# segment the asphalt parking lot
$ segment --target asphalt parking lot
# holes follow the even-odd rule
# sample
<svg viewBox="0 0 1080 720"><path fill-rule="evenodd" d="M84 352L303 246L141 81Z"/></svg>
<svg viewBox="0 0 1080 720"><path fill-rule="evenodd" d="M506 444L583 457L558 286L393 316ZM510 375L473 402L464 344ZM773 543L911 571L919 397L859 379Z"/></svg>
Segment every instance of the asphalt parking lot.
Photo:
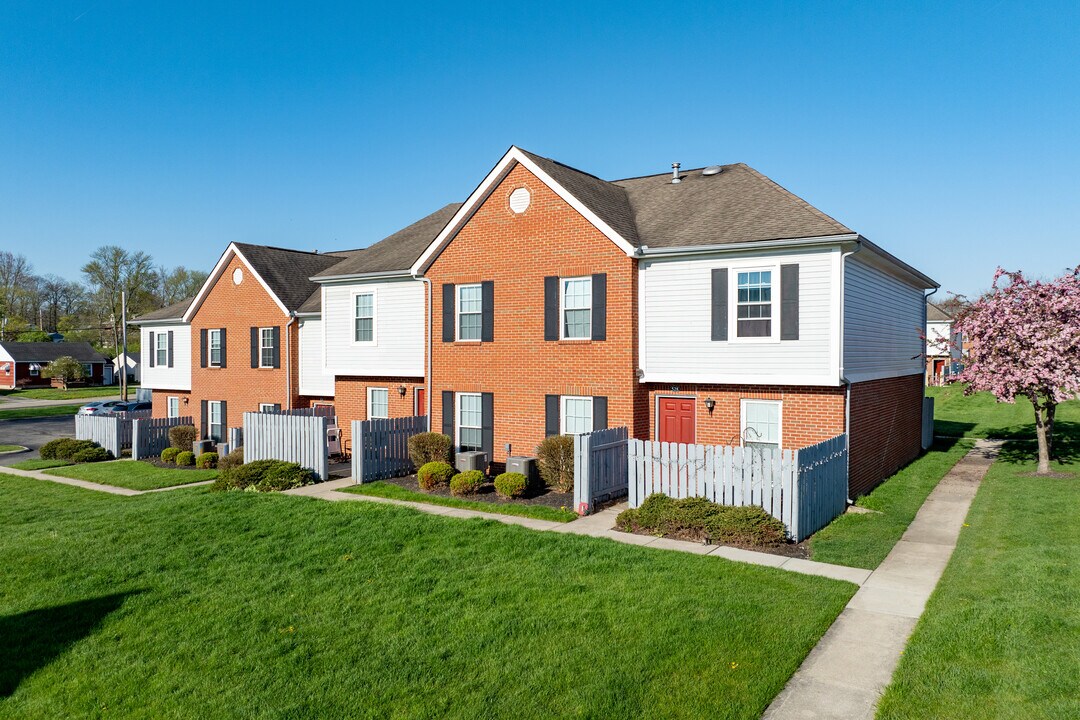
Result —
<svg viewBox="0 0 1080 720"><path fill-rule="evenodd" d="M75 425L73 416L52 417L17 420L0 420L0 445L11 444L27 446L33 452L26 452L0 455L0 465L7 465L36 456L36 450L45 443L53 439L63 437L74 437Z"/></svg>

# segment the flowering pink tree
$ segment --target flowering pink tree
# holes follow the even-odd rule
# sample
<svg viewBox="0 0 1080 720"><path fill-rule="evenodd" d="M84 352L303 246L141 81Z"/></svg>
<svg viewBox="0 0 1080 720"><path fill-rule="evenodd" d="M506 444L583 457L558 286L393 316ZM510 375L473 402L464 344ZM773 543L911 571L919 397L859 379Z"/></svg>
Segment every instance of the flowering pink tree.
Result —
<svg viewBox="0 0 1080 720"><path fill-rule="evenodd" d="M1007 272L1000 268L996 271L991 291L960 313L956 326L971 345L965 367L959 379L970 383L965 392L989 391L1000 401L1013 403L1018 396L1025 396L1033 403L1039 450L1038 474L1049 473L1055 415L1057 404L1077 397L1080 393L1080 266L1054 281L1030 281L1020 272Z"/></svg>

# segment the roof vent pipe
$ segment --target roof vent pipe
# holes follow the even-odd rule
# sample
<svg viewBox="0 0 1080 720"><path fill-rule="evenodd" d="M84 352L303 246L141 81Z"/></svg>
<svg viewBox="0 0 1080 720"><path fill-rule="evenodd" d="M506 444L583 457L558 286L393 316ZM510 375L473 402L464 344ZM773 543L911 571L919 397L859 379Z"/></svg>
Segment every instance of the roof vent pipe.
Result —
<svg viewBox="0 0 1080 720"><path fill-rule="evenodd" d="M681 179L679 173L680 163L675 161L672 165L672 184L677 184L681 182Z"/></svg>

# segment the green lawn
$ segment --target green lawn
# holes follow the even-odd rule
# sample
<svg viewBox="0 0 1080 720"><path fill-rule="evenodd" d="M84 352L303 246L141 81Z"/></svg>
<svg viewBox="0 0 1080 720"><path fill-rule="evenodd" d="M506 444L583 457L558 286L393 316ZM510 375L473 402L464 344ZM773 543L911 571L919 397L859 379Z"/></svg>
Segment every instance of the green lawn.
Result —
<svg viewBox="0 0 1080 720"><path fill-rule="evenodd" d="M69 461L54 459L30 459L11 464L11 467L17 469L31 471L67 466L73 464Z"/></svg>
<svg viewBox="0 0 1080 720"><path fill-rule="evenodd" d="M62 416L73 416L78 413L80 405L75 404L69 405L14 409L5 410L0 409L0 420L14 420Z"/></svg>
<svg viewBox="0 0 1080 720"><path fill-rule="evenodd" d="M12 390L0 390L0 398L18 398L52 400L78 399L115 396L120 396L120 386L103 386L101 387L94 387L74 388L66 390L55 388L36 388ZM131 385L128 391L133 391L137 386ZM130 392L130 398L134 401L134 393Z"/></svg>
<svg viewBox="0 0 1080 720"><path fill-rule="evenodd" d="M0 444L0 453L18 452L26 449L25 447L20 445L6 444Z"/></svg>
<svg viewBox="0 0 1080 720"><path fill-rule="evenodd" d="M871 492L856 501L856 505L879 512L865 514L845 513L814 535L811 540L812 558L817 561L870 569L877 568L903 534L928 495L942 478L975 445L973 440L939 440L928 452L902 469Z"/></svg>
<svg viewBox="0 0 1080 720"><path fill-rule="evenodd" d="M0 717L111 717L544 718L758 718L856 589L847 583L712 558L624 545L607 540L532 531L491 521L457 520L374 503L335 503L276 494L179 492L122 498L10 476L0 478Z"/></svg>
<svg viewBox="0 0 1080 720"><path fill-rule="evenodd" d="M118 460L106 462L82 464L50 470L50 474L135 490L148 490L174 486L214 479L218 474L216 470L201 470L161 468L142 461Z"/></svg>
<svg viewBox="0 0 1080 720"><path fill-rule="evenodd" d="M1016 443L991 467L974 501L957 548L909 644L879 708L879 720L939 718L993 720L1045 720L1080 717L1080 571L1076 562L1080 554L1080 478L1072 465L1057 465L1057 470L1074 471L1071 479L1023 477L1035 469L1030 443Z"/></svg>
<svg viewBox="0 0 1080 720"><path fill-rule="evenodd" d="M949 436L984 437L1011 439L1031 439L1035 438L1034 413L1030 401L1022 397L1013 404L997 402L993 395L983 392L968 397L963 394L964 385L955 384L942 387L927 387L926 395L935 398L935 430L937 434ZM1057 433L1080 436L1080 401L1072 401L1059 405L1056 420Z"/></svg>
<svg viewBox="0 0 1080 720"><path fill-rule="evenodd" d="M562 509L541 505L521 505L501 504L428 494L410 490L388 482L378 481L350 487L342 491L362 495L368 495L401 500L501 514L534 518L559 522L567 522L577 519L578 515L569 509Z"/></svg>

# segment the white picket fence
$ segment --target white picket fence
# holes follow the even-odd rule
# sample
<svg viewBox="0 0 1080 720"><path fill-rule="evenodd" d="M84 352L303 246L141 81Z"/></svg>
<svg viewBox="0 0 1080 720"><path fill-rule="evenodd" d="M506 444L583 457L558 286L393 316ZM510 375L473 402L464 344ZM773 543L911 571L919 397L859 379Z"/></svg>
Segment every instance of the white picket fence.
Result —
<svg viewBox="0 0 1080 720"><path fill-rule="evenodd" d="M244 463L265 459L272 459L294 462L313 471L319 480L327 480L329 472L327 430L332 419L324 415L320 416L245 412L243 418Z"/></svg>
<svg viewBox="0 0 1080 720"><path fill-rule="evenodd" d="M636 509L651 493L662 493L674 498L703 497L719 504L738 506L758 506L784 523L795 540L800 541L825 525L845 510L847 494L847 435L842 435L799 450L677 444L631 439L628 444L629 506Z"/></svg>
<svg viewBox="0 0 1080 720"><path fill-rule="evenodd" d="M137 460L161 456L161 452L170 446L169 431L174 427L187 425L194 426L193 417L173 417L171 418L137 418L132 423L132 458Z"/></svg>

